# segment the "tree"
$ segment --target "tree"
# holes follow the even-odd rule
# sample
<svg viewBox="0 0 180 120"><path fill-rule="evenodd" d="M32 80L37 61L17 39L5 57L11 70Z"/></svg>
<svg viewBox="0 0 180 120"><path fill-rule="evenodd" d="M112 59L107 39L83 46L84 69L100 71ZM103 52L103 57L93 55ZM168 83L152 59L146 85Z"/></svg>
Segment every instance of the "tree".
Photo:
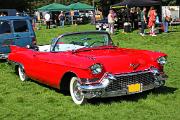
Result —
<svg viewBox="0 0 180 120"><path fill-rule="evenodd" d="M97 7L103 10L104 11L107 11L113 3L114 4L122 1L124 0L0 0L0 8L7 8L20 10L35 9L44 5L45 5L55 2L63 4L68 5L74 2L81 2L93 5L94 1L96 3L96 7ZM162 5L176 5L176 0L162 0ZM107 14L106 12L104 13Z"/></svg>
<svg viewBox="0 0 180 120"><path fill-rule="evenodd" d="M169 5L176 5L176 0L162 0L162 5L166 6Z"/></svg>
<svg viewBox="0 0 180 120"><path fill-rule="evenodd" d="M12 9L16 9L21 10L26 9L28 6L28 2L25 0L0 0L0 8Z"/></svg>

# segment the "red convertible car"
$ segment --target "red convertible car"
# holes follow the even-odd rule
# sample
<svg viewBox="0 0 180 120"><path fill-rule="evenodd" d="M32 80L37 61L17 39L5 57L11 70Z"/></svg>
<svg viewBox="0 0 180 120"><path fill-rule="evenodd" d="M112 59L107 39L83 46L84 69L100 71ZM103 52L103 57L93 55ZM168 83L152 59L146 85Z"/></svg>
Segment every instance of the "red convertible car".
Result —
<svg viewBox="0 0 180 120"><path fill-rule="evenodd" d="M96 97L112 97L132 94L139 93L144 91L153 89L164 85L167 78L167 75L164 73L163 68L166 63L167 55L163 53L159 52L155 52L146 50L140 50L123 48L119 48L114 45L108 33L104 32L80 32L76 33L71 33L62 35L52 40L52 44L50 45L39 46L39 49L34 49L24 48L16 46L11 46L11 52L8 57L9 62L12 63L15 69L19 74L20 80L24 81L30 78L39 82L50 86L56 88L64 90L69 90L73 101L77 104L81 104L85 102L89 99Z"/></svg>

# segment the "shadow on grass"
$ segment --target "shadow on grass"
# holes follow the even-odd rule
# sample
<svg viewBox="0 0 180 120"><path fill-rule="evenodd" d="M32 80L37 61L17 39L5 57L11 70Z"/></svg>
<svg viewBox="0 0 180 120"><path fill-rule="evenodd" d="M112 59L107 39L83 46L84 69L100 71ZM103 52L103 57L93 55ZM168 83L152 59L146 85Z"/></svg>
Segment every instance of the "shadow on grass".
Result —
<svg viewBox="0 0 180 120"><path fill-rule="evenodd" d="M149 94L151 94L155 95L162 94L166 95L167 94L172 94L178 89L176 88L164 86L159 88L158 88L140 93L129 95L116 97L106 98L94 98L90 100L88 100L89 103L94 105L98 105L102 103L107 104L111 104L112 102L116 102L121 103L123 101L138 102L138 100L142 99L146 99Z"/></svg>
<svg viewBox="0 0 180 120"><path fill-rule="evenodd" d="M70 92L66 90L63 90L56 88L50 86L39 82L31 79L29 78L28 82L36 83L37 84L42 87L44 87L50 90L52 90L56 92L64 95L65 96L70 96ZM18 74L18 73L17 72L17 74Z"/></svg>
<svg viewBox="0 0 180 120"><path fill-rule="evenodd" d="M170 30L169 33L173 33L180 32L180 30Z"/></svg>
<svg viewBox="0 0 180 120"><path fill-rule="evenodd" d="M149 94L157 95L161 94L165 95L170 94L174 94L175 91L179 89L178 88L163 86L158 88L157 88L147 91L143 91L145 92L129 95L121 96L117 97L101 98L96 98L90 99L89 98L88 103L94 105L98 105L103 103L104 104L111 104L113 102L121 103L122 101L133 102L138 102L138 100L142 99L146 99ZM61 90L54 88L53 88L49 86L38 82L33 80L30 80L30 82L34 82L39 85L43 87L45 87L49 89L49 90L53 90L57 92L58 93L63 94L65 96L70 96L70 92L69 91Z"/></svg>
<svg viewBox="0 0 180 120"><path fill-rule="evenodd" d="M0 59L0 63L4 63L8 61L4 59Z"/></svg>

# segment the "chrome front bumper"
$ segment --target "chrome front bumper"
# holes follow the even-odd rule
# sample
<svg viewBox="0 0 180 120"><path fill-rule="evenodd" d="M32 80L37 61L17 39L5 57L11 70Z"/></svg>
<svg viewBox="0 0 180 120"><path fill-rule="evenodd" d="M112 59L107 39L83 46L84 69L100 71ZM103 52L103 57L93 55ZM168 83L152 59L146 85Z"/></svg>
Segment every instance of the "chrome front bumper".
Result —
<svg viewBox="0 0 180 120"><path fill-rule="evenodd" d="M0 59L7 59L8 58L8 54L0 54Z"/></svg>
<svg viewBox="0 0 180 120"><path fill-rule="evenodd" d="M106 90L111 83L116 80L116 76L114 76L111 74L105 73L105 74L101 80L102 81L98 84L92 85L87 85L78 83L79 88L83 93L84 97L90 99L90 98L99 97L110 97L121 96L126 95L133 94L149 90L162 86L165 84L165 80L167 79L167 75L163 74L165 73L161 73L156 69L150 70L142 72L137 72L139 73L138 74L145 73L152 73L154 78L154 82L150 84L146 85L143 85L142 83L138 83L142 85L141 86L141 91L132 93L133 92L129 93L128 91L128 87L126 87L120 90L110 91L108 91ZM137 74L136 72L132 74Z"/></svg>

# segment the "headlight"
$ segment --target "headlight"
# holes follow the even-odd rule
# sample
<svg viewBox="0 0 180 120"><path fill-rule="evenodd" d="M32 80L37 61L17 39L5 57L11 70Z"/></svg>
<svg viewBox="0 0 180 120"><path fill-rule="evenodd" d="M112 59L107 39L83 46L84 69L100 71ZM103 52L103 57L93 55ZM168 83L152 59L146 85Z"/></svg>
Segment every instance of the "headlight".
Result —
<svg viewBox="0 0 180 120"><path fill-rule="evenodd" d="M98 74L102 72L102 65L98 64L95 64L90 67L90 68L93 74Z"/></svg>
<svg viewBox="0 0 180 120"><path fill-rule="evenodd" d="M165 57L161 57L157 59L157 62L161 65L163 65L167 63L167 59Z"/></svg>

